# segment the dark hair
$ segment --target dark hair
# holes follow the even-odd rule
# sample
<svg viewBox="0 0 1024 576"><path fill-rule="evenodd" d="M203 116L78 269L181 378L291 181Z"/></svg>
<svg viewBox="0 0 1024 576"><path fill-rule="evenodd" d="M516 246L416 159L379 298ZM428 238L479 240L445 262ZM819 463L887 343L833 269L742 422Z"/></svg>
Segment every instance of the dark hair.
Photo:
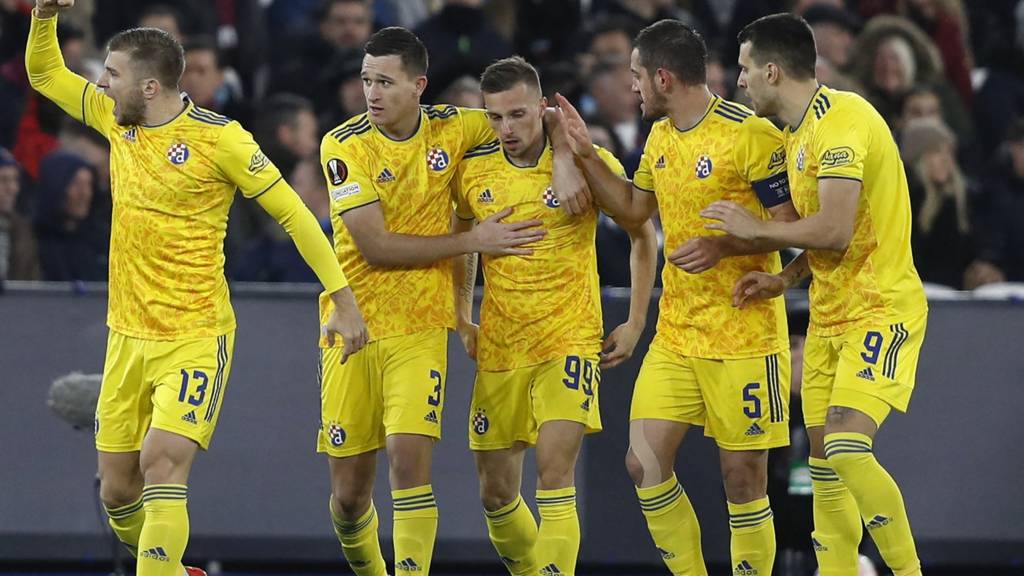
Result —
<svg viewBox="0 0 1024 576"><path fill-rule="evenodd" d="M598 36L611 33L621 33L631 40L636 34L637 27L634 26L630 20L620 16L613 16L601 15L595 19L589 29L588 44L592 42Z"/></svg>
<svg viewBox="0 0 1024 576"><path fill-rule="evenodd" d="M787 13L779 13L762 17L750 23L741 30L737 37L739 44L750 42L750 55L758 63L772 62L778 65L797 80L805 80L815 77L815 67L817 55L813 33L808 23L802 17Z"/></svg>
<svg viewBox="0 0 1024 576"><path fill-rule="evenodd" d="M344 3L348 4L351 3L363 5L368 7L367 0L322 0L313 11L311 15L313 16L314 22L318 23L325 19L335 4Z"/></svg>
<svg viewBox="0 0 1024 576"><path fill-rule="evenodd" d="M707 48L701 35L693 29L680 21L666 19L657 22L643 29L637 36L634 43L639 55L639 63L652 75L660 68L668 70L677 76L681 82L687 85L697 85L706 83Z"/></svg>
<svg viewBox="0 0 1024 576"><path fill-rule="evenodd" d="M520 56L514 56L498 60L489 65L484 71L480 80L481 92L490 94L507 91L511 89L520 83L525 83L528 87L541 91L539 77L537 71L533 66Z"/></svg>
<svg viewBox="0 0 1024 576"><path fill-rule="evenodd" d="M177 88L184 69L184 54L181 44L167 32L154 28L134 28L116 34L108 44L108 51L122 51L127 53L138 70L145 76L155 77L165 88Z"/></svg>
<svg viewBox="0 0 1024 576"><path fill-rule="evenodd" d="M367 55L377 57L381 56L396 55L401 57L402 65L406 72L414 76L426 75L428 65L428 58L426 48L417 36L407 29L402 27L392 26L380 30L372 35L366 43L364 48Z"/></svg>
<svg viewBox="0 0 1024 576"><path fill-rule="evenodd" d="M304 110L314 114L314 107L310 100L302 96L290 93L277 93L266 98L260 105L255 126L255 132L272 139L276 137L275 134L278 127L295 122L297 116Z"/></svg>
<svg viewBox="0 0 1024 576"><path fill-rule="evenodd" d="M208 36L197 36L186 39L183 45L183 51L186 55L191 52L201 51L213 53L215 64L217 68L221 68L221 57L219 49L213 38Z"/></svg>

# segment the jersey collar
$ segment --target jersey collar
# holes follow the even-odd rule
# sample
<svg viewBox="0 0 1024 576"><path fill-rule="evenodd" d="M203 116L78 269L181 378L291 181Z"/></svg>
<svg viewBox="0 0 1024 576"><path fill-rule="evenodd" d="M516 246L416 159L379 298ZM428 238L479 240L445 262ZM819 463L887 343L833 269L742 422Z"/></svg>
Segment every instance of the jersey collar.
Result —
<svg viewBox="0 0 1024 576"><path fill-rule="evenodd" d="M176 115L166 122L156 125L139 125L140 128L148 130L161 129L175 124L184 117L190 110L194 108L194 104L186 92L181 92L180 96L185 105L183 109Z"/></svg>
<svg viewBox="0 0 1024 576"><path fill-rule="evenodd" d="M794 133L803 125L811 111L814 101L820 95L826 86L819 84L817 90L812 95L808 103L800 122L795 126L787 126L788 133Z"/></svg>
<svg viewBox="0 0 1024 576"><path fill-rule="evenodd" d="M508 156L503 146L501 148L503 156L508 165L518 169L527 170L535 168L540 165L546 155L550 153L551 149L551 144L548 139L546 133L544 135L544 147L542 148L542 152L535 163L531 165L521 166L515 165Z"/></svg>

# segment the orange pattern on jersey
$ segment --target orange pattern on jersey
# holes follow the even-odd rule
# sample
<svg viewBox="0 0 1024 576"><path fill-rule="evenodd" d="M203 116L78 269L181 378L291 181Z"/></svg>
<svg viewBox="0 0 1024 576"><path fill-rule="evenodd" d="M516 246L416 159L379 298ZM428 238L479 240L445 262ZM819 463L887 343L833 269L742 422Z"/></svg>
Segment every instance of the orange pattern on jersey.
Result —
<svg viewBox="0 0 1024 576"><path fill-rule="evenodd" d="M755 117L745 108L714 96L703 119L693 128L681 132L667 117L654 124L633 182L636 187L656 193L664 235L664 247L666 256L694 237L713 235L705 227L708 221L700 217L699 212L715 200L728 200L741 205L764 218L771 217L753 190L752 183L781 173L784 169L781 133L766 120ZM750 271L778 272L781 268L778 253L723 258L714 268L700 274L690 274L668 263L662 273L663 287L655 342L681 355L715 359L735 359L777 353L786 345L786 325L783 299L757 302L741 310L731 306L732 289L739 278Z"/></svg>
<svg viewBox="0 0 1024 576"><path fill-rule="evenodd" d="M846 251L807 250L813 278L810 291L811 313L811 331L822 336L834 336L861 325L896 322L918 316L927 310L923 289L912 259L910 245L911 213L905 172L897 147L885 122L869 103L856 94L821 87L812 99L804 118L795 131L788 129L786 141L789 181L795 208L803 217L820 211L818 191L819 178L842 178L860 180L862 184L852 238Z"/></svg>
<svg viewBox="0 0 1024 576"><path fill-rule="evenodd" d="M455 187L459 217L481 220L507 208L514 209L510 220L539 219L548 233L543 239L530 245L533 253L527 256L482 257L485 282L477 350L477 366L480 371L502 371L538 364L566 354L597 354L600 350L603 329L595 241L598 214L595 209L580 217L571 217L559 206L551 188L553 160L550 146L546 147L535 167L517 167L507 160L498 141L469 151L459 168ZM623 173L621 165L609 152L599 148L598 153L618 175Z"/></svg>
<svg viewBox="0 0 1024 576"><path fill-rule="evenodd" d="M322 141L321 158L331 198L335 251L367 323L371 340L413 333L432 328L454 328L453 286L451 260L445 260L421 267L374 268L361 255L341 216L343 212L375 202L380 202L387 228L391 232L422 236L444 235L450 232L452 207L449 185L455 174L455 168L467 149L495 138L482 110L461 109L453 106L432 106L422 108L419 128L413 136L403 141L394 141L383 135L364 114L351 119L327 134ZM334 306L326 295L320 295L321 322L325 322ZM326 340L321 338L321 346L326 347Z"/></svg>

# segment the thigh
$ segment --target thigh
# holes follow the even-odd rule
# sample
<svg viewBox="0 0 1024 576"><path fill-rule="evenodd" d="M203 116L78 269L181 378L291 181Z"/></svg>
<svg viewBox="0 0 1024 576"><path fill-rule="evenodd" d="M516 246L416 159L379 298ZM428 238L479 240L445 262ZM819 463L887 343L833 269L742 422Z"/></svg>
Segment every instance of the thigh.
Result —
<svg viewBox="0 0 1024 576"><path fill-rule="evenodd" d="M345 461L356 455L374 452L384 446L385 440L383 426L383 401L377 356L379 341L369 342L365 348L348 358L345 364L341 364L342 348L320 348L319 368L321 389L320 424L317 436L317 451L330 455L332 464L336 459Z"/></svg>
<svg viewBox="0 0 1024 576"><path fill-rule="evenodd" d="M927 315L922 315L909 321L884 324L853 330L842 337L835 383L830 405L853 408L870 416L876 425L880 425L891 409L906 412L915 385L917 365L926 327Z"/></svg>
<svg viewBox="0 0 1024 576"><path fill-rule="evenodd" d="M408 434L427 436L436 439L440 438L447 368L447 330L440 328L402 336L379 340L383 404L383 423L385 435Z"/></svg>
<svg viewBox="0 0 1024 576"><path fill-rule="evenodd" d="M809 334L805 342L801 389L801 400L805 425L808 429L824 426L827 416L828 407L830 403L839 359L838 350L833 344L832 338Z"/></svg>
<svg viewBox="0 0 1024 576"><path fill-rule="evenodd" d="M547 422L564 421L582 424L588 434L601 430L600 412L597 399L601 375L598 355L578 354L569 354L541 364L537 367L530 392L533 416L538 428L542 429Z"/></svg>
<svg viewBox="0 0 1024 576"><path fill-rule="evenodd" d="M367 501L371 499L375 480L377 461L377 451L370 451L350 456L342 457L329 456L328 460L332 493L339 500L346 503ZM356 510L350 515L358 515L366 510Z"/></svg>
<svg viewBox="0 0 1024 576"><path fill-rule="evenodd" d="M480 493L486 509L491 510L496 510L508 504L520 493L524 458L527 446L523 443L517 443L508 448L491 450L474 451L474 457L480 485Z"/></svg>
<svg viewBox="0 0 1024 576"><path fill-rule="evenodd" d="M691 424L673 421L653 419L639 419L630 421L629 436L629 452L642 471L634 480L637 485L644 487L654 486L670 478L674 471L674 463L677 452Z"/></svg>
<svg viewBox="0 0 1024 576"><path fill-rule="evenodd" d="M650 419L671 421L701 426L705 424L706 414L704 400L690 359L652 345L645 357L633 391L630 413L630 420Z"/></svg>
<svg viewBox="0 0 1024 576"><path fill-rule="evenodd" d="M694 366L705 401L707 412L706 435L714 438L721 449L736 451L763 450L789 445L788 413L789 377L791 369L788 349L778 353L760 357L722 360L694 359Z"/></svg>
<svg viewBox="0 0 1024 576"><path fill-rule="evenodd" d="M203 449L207 449L216 427L230 372L234 338L233 332L221 336L180 341L147 341L145 378L153 384L153 412L152 427L177 434L194 441Z"/></svg>
<svg viewBox="0 0 1024 576"><path fill-rule="evenodd" d="M518 443L529 445L535 444L537 436L537 425L532 414L530 388L536 370L533 366L498 372L477 372L470 409L468 437L471 450L478 451L503 450L511 448Z"/></svg>
<svg viewBox="0 0 1024 576"><path fill-rule="evenodd" d="M112 453L138 452L141 448L152 417L151 389L145 379L143 369L144 364L145 342L110 330L108 337L101 388L98 400L95 421L95 443L98 451Z"/></svg>
<svg viewBox="0 0 1024 576"><path fill-rule="evenodd" d="M574 471L586 429L584 423L565 420L553 420L547 422L540 427L536 449L536 456L540 489L555 489L574 485Z"/></svg>

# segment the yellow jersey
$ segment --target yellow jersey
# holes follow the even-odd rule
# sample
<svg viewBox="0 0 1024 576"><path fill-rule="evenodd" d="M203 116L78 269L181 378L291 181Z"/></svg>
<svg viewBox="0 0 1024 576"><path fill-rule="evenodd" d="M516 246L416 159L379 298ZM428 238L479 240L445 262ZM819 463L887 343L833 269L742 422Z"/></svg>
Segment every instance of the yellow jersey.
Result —
<svg viewBox="0 0 1024 576"><path fill-rule="evenodd" d="M927 302L911 253L911 210L905 171L898 148L886 123L874 108L859 95L823 87L818 88L799 126L787 128L786 144L789 179L794 206L803 218L820 210L817 188L819 180L827 178L853 179L862 183L852 238L846 251L807 250L812 277L810 290L811 318L810 331L823 336L837 335L857 326L880 323L893 323L911 319L927 311Z"/></svg>
<svg viewBox="0 0 1024 576"><path fill-rule="evenodd" d="M389 232L423 236L437 236L449 233L451 228L452 202L449 187L458 163L468 149L493 140L494 134L483 111L446 106L422 106L418 130L410 137L401 141L392 140L377 129L365 114L354 117L326 134L321 143L321 160L331 200L335 251L366 321L371 341L441 327L454 328L453 282L451 260L444 260L422 267L373 267L361 255L342 218L343 212L379 201ZM326 296L321 296L321 318L325 319L334 306Z"/></svg>
<svg viewBox="0 0 1024 576"><path fill-rule="evenodd" d="M601 348L603 328L595 243L598 215L596 208L579 217L571 217L560 207L552 189L553 154L548 144L535 166L519 167L509 161L498 140L469 150L458 168L458 176L453 184L459 218L482 220L507 208L513 208L512 220L539 219L548 235L528 247L534 252L526 256L483 256L483 269L485 280L477 348L477 366L479 371L502 371L539 364L568 353L597 355ZM624 169L612 154L598 147L597 154L618 174L624 177Z"/></svg>
<svg viewBox="0 0 1024 576"><path fill-rule="evenodd" d="M704 228L708 222L698 213L717 199L732 201L765 218L770 218L769 208L788 201L782 133L767 120L757 117L746 107L713 96L702 119L692 128L679 131L667 117L655 123L647 140L639 167L634 176L634 187L656 195L663 230L666 256L692 238L717 234ZM772 273L782 270L778 253L723 258L714 268L699 274L690 274L670 264L665 266L662 275L663 288L654 343L680 355L712 359L737 359L777 353L788 346L785 306L782 299L758 301L743 309L733 308L731 301L732 288L745 273L756 270Z"/></svg>
<svg viewBox="0 0 1024 576"><path fill-rule="evenodd" d="M237 188L248 198L256 198L273 190L280 206L289 211L286 227L297 226L306 237L315 220L307 213L294 212L298 199L249 133L233 120L196 106L184 96L182 112L161 126L121 126L115 122L114 102L93 84L64 67L56 36L56 18L40 19L33 17L25 62L32 85L76 119L97 130L110 141L112 216L109 264L108 326L114 331L139 339L170 340L219 336L236 328L225 275L223 246L229 210ZM330 257L330 249L321 232L319 240L299 247L307 255L322 249L328 266L314 266L329 293L345 286L344 278Z"/></svg>

